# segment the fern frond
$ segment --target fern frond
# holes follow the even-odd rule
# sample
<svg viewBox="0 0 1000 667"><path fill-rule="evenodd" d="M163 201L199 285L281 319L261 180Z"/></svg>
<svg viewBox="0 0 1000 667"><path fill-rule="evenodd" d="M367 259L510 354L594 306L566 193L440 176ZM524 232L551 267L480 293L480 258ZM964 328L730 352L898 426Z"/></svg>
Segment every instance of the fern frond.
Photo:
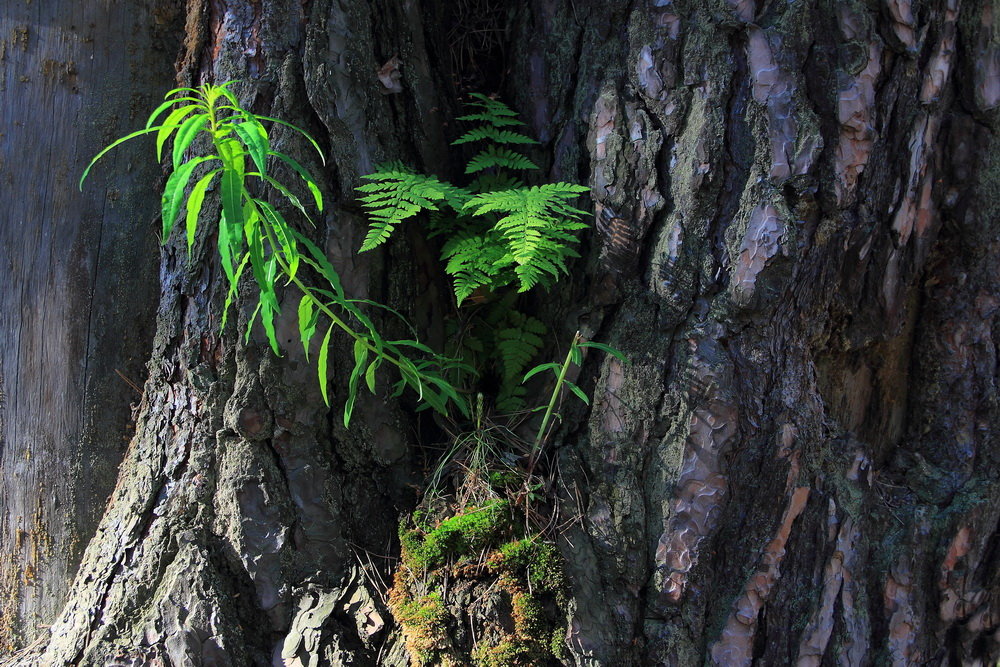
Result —
<svg viewBox="0 0 1000 667"><path fill-rule="evenodd" d="M521 133L509 130L505 130L490 126L483 126L469 131L451 143L454 145L458 145L475 141L485 141L492 142L496 144L537 144L538 142L531 138Z"/></svg>
<svg viewBox="0 0 1000 667"><path fill-rule="evenodd" d="M469 161L465 173L470 174L494 167L519 170L535 170L540 169L537 165L523 155L513 150L491 145Z"/></svg>
<svg viewBox="0 0 1000 667"><path fill-rule="evenodd" d="M496 336L496 342L503 368L503 375L505 382L515 380L518 384L529 364L541 349L544 343L542 337L547 331L545 325L535 318L513 311L510 319L513 326L497 331Z"/></svg>
<svg viewBox="0 0 1000 667"><path fill-rule="evenodd" d="M511 281L511 275L503 280L502 261L506 253L501 243L490 235L483 235L471 233L460 233L451 237L442 247L442 259L446 260L445 272L453 277L457 304L459 305L478 288L484 286L494 289Z"/></svg>
<svg viewBox="0 0 1000 667"><path fill-rule="evenodd" d="M498 191L499 190L525 188L525 183L521 180L505 172L497 172L495 173L480 173L469 185L470 190L477 193Z"/></svg>
<svg viewBox="0 0 1000 667"><path fill-rule="evenodd" d="M494 127L512 126L525 124L515 118L519 115L505 104L499 101L478 93L473 93L473 101L466 102L467 106L479 109L478 112L459 117L458 120L469 121L479 121L488 123Z"/></svg>
<svg viewBox="0 0 1000 667"><path fill-rule="evenodd" d="M457 120L468 121L477 121L489 123L494 127L506 127L523 126L526 124L515 117L496 116L487 112L470 114L458 117Z"/></svg>
<svg viewBox="0 0 1000 667"><path fill-rule="evenodd" d="M568 204L589 188L564 182L539 186L477 194L464 207L477 216L492 213L503 214L494 227L507 247L510 261L514 263L520 291L525 291L539 283L546 283L549 277L554 278L566 270L566 259L575 253L568 244L575 242L575 232L588 226L579 219L585 212Z"/></svg>
<svg viewBox="0 0 1000 667"><path fill-rule="evenodd" d="M359 251L370 250L385 242L397 225L423 211L438 211L438 202L443 202L455 210L461 210L472 195L468 191L440 180L435 177L417 174L397 163L391 163L381 167L375 173L362 177L372 182L355 188L364 194L361 199L371 226Z"/></svg>

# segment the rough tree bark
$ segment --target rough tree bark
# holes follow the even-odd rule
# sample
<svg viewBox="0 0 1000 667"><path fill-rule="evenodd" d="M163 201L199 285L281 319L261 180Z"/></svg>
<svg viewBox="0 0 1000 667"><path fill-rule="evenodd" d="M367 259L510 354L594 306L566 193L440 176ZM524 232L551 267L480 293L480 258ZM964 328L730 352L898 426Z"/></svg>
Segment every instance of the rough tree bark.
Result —
<svg viewBox="0 0 1000 667"><path fill-rule="evenodd" d="M991 0L654 0L650 2L525 1L493 20L506 31L500 44L478 49L455 29L456 12L436 2L190 1L179 78L183 83L241 78L240 96L257 110L288 119L322 136L332 158L324 179L336 204L316 232L354 292L404 307L432 337L447 311L447 293L433 275L433 254L415 234L375 256L355 257L363 226L350 190L377 160L399 156L426 170L449 171L444 146L455 104L451 65L482 57L485 86L499 86L529 122L550 178L590 183L597 214L588 257L539 308L566 335L577 329L624 349L632 363L590 360L577 380L595 396L593 410L570 413L554 444L564 513L581 515L560 541L572 589L565 641L574 664L983 664L999 654L997 356L1000 167L995 134L1000 96L1000 8ZM404 404L366 400L350 433L322 405L308 364L293 351L277 360L256 340L244 345L234 329L218 335L220 277L201 238L193 262L173 243L163 255L157 331L139 423L108 510L85 555L66 607L43 643L14 664L404 664L408 658L382 599L389 561L370 565L362 554L396 554L396 520L415 503L421 432ZM395 55L401 65L398 93L376 74ZM350 364L337 364L332 385L342 384ZM490 4L467 0L473 16Z"/></svg>
<svg viewBox="0 0 1000 667"><path fill-rule="evenodd" d="M171 83L181 16L176 2L102 3L11 1L0 8L0 254L5 283L0 292L0 612L0 653L31 639L59 613L85 547L103 513L129 438L130 403L137 403L152 335L158 288L154 228L149 225L157 210L155 190L160 169L133 148L116 155L111 173L80 194L76 184L85 162L110 139L134 126L138 117Z"/></svg>

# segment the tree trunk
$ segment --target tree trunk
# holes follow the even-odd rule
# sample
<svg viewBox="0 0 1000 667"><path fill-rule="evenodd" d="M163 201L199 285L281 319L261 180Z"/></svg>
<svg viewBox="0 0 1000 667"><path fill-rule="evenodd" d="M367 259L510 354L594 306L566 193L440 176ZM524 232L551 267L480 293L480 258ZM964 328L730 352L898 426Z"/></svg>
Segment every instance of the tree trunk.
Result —
<svg viewBox="0 0 1000 667"><path fill-rule="evenodd" d="M449 310L447 288L435 274L433 251L415 230L380 254L355 255L364 227L351 191L380 160L398 158L447 178L461 168L447 158L458 82L511 100L541 143L537 156L550 179L589 183L597 216L586 259L535 307L566 342L574 330L622 349L631 363L588 356L576 380L593 398L593 409L566 408L545 467L562 517L573 517L558 540L571 593L566 609L565 662L581 665L698 664L985 664L1000 657L997 361L1000 146L995 136L1000 90L1000 8L990 1L654 0L648 3L536 0L491 13L489 2L188 1L181 83L240 78L239 96L254 110L291 121L321 137L331 158L323 179L335 204L315 232L354 295L381 300L408 313L435 345ZM238 322L218 333L223 280L203 237L190 261L179 238L163 254L157 331L138 425L107 512L87 550L64 611L43 645L12 660L16 664L398 664L422 660L394 623L384 595L399 552L397 524L414 507L430 421L414 418L408 401L362 399L350 431L322 403L311 365L291 347L279 360L259 340L241 341ZM439 589L449 613L446 636L431 638L459 663L468 662L491 620L467 615L460 580ZM350 352L342 343L330 386L346 385ZM296 338L291 292L278 333ZM292 134L284 134L284 149L309 160ZM395 55L402 78L377 77Z"/></svg>
<svg viewBox="0 0 1000 667"><path fill-rule="evenodd" d="M119 3L115 9L102 2L11 2L0 9L0 92L4 100L0 128L0 264L4 269L4 287L0 291L0 608L0 651L6 652L34 638L60 611L85 547L105 509L129 436L132 403L138 403L153 327L158 288L153 221L157 207L153 193L161 170L136 150L126 149L81 194L76 185L84 165L109 139L132 128L140 115L172 81L172 62L182 17L173 2Z"/></svg>

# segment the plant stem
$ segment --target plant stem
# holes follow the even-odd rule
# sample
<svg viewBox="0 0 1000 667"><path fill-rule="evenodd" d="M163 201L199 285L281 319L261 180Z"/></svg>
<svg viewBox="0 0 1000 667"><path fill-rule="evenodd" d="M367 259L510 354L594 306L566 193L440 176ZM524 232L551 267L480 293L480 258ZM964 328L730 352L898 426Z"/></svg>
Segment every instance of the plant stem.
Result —
<svg viewBox="0 0 1000 667"><path fill-rule="evenodd" d="M544 441L550 421L559 397L561 393L561 389L572 360L573 354L580 339L580 334L578 330L574 335L571 345L559 373L558 377L540 427L533 445L529 458L529 469L533 466L534 460Z"/></svg>
<svg viewBox="0 0 1000 667"><path fill-rule="evenodd" d="M276 258L283 272L302 293L309 296L317 307L330 319L332 323L345 332L356 341L360 341L369 351L399 368L402 373L404 366L404 362L383 350L378 349L366 336L359 333L333 312L331 308L320 300L314 297L312 292L306 284L297 276L293 276L291 269L282 254L277 250L279 246L273 230L262 216L260 223L267 237L272 252ZM427 384L417 369L407 369L412 372L416 381L418 395L423 398L424 389Z"/></svg>

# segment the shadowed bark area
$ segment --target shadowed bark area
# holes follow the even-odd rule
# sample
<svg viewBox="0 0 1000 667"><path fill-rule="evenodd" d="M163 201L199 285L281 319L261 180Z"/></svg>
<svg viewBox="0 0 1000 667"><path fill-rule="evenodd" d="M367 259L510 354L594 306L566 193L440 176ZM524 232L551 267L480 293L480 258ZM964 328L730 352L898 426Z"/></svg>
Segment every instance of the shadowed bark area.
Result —
<svg viewBox="0 0 1000 667"><path fill-rule="evenodd" d="M456 41L447 11L430 2L191 2L180 69L181 81L247 79L237 92L253 110L292 121L321 137L330 157L323 179L334 204L313 233L342 272L348 291L402 308L437 342L449 295L432 270L433 252L414 234L377 253L356 257L364 226L351 191L376 162L393 157L448 178L445 122L454 115L452 78L499 86L530 125L549 179L589 183L596 209L588 256L538 308L566 341L575 330L624 350L631 363L589 358L575 380L593 396L593 409L569 408L549 453L564 516L580 515L559 541L572 591L566 630L567 662L580 665L974 663L998 658L997 343L1000 167L995 132L1000 94L1000 14L990 0L559 2L519 2L503 19L502 44L483 46L489 65L454 71ZM214 238L200 238L190 261L176 238L163 255L158 329L138 427L112 500L47 644L13 664L405 664L410 658L384 601L400 514L414 507L423 431L404 402L364 399L348 432L339 425L339 390L328 412L315 385L313 368L293 346L278 360L257 339L243 344L236 323L219 335L220 271L210 259ZM466 615L457 582L444 596L458 655L467 656L487 620ZM288 293L280 337L295 340L294 294ZM343 386L350 367L346 346L332 372L332 387ZM279 135L284 151L311 160L292 135ZM397 56L400 78L377 76Z"/></svg>
<svg viewBox="0 0 1000 667"><path fill-rule="evenodd" d="M0 293L0 651L7 652L35 638L58 615L83 552L105 508L130 434L130 403L138 403L153 331L153 314L158 294L155 253L157 196L153 194L161 170L146 158L147 147L127 147L105 163L81 194L76 184L87 161L110 139L130 129L171 82L181 8L174 2L87 3L10 1L0 9L0 255L4 283Z"/></svg>

